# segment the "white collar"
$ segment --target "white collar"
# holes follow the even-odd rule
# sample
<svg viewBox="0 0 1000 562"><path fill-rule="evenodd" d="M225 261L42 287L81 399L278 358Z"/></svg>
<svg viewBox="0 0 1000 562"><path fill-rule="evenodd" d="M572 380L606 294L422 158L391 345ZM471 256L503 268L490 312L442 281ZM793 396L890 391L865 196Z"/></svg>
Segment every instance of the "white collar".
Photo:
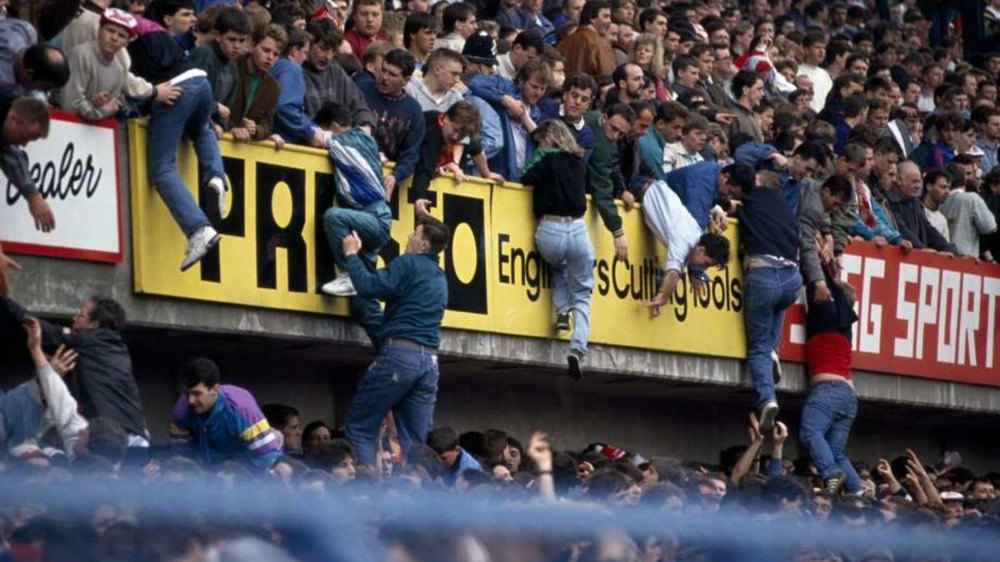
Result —
<svg viewBox="0 0 1000 562"><path fill-rule="evenodd" d="M564 119L563 121L571 126L578 131L582 130L585 125L585 120L581 117L577 123L569 123ZM559 108L559 113L560 117L565 117L564 110L564 105L560 103Z"/></svg>

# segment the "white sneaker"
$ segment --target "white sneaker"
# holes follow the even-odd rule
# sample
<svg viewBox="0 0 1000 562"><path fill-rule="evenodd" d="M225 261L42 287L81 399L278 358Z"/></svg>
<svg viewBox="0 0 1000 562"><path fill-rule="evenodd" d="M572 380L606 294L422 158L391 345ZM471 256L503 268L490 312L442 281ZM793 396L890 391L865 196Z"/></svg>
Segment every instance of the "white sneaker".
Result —
<svg viewBox="0 0 1000 562"><path fill-rule="evenodd" d="M218 208L220 220L224 216L225 206L225 195L228 190L224 179L219 177L214 177L208 181L208 186L214 194L216 199L216 203Z"/></svg>
<svg viewBox="0 0 1000 562"><path fill-rule="evenodd" d="M326 294L334 296L341 296L345 297L350 296L355 296L357 293L349 276L347 273L340 273L334 280L325 284L321 287L321 291Z"/></svg>
<svg viewBox="0 0 1000 562"><path fill-rule="evenodd" d="M221 237L213 227L209 226L205 226L194 233L188 240L185 257L181 265L181 271L185 271L198 262L215 246L217 245Z"/></svg>

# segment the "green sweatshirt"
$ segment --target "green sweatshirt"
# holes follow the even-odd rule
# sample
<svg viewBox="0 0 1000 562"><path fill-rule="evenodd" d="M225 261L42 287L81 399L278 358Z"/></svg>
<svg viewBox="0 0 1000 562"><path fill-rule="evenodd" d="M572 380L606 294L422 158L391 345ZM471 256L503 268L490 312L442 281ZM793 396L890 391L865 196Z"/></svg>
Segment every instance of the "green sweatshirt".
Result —
<svg viewBox="0 0 1000 562"><path fill-rule="evenodd" d="M188 61L195 67L205 71L213 92L213 97L215 101L231 109L234 102L237 83L237 67L235 63L224 56L216 41L213 41L209 44L197 47L190 52ZM216 109L213 113L213 120L226 128L227 123L223 120Z"/></svg>
<svg viewBox="0 0 1000 562"><path fill-rule="evenodd" d="M617 145L606 137L602 126L603 116L600 112L592 111L585 115L585 122L594 132L594 147L587 162L587 189L594 201L605 227L617 237L623 233L621 220L615 202L616 195L625 187L620 168Z"/></svg>

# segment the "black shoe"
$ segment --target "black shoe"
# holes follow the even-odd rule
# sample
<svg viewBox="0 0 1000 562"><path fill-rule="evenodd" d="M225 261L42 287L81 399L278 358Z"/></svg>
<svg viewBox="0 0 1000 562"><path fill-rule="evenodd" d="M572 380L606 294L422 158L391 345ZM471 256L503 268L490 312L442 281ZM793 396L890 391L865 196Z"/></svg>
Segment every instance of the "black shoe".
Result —
<svg viewBox="0 0 1000 562"><path fill-rule="evenodd" d="M583 375L582 357L577 351L569 351L566 356L568 367L567 374L573 379L578 381L582 379Z"/></svg>
<svg viewBox="0 0 1000 562"><path fill-rule="evenodd" d="M823 490L826 494L833 495L837 495L845 484L846 476L844 472L838 472L824 480Z"/></svg>
<svg viewBox="0 0 1000 562"><path fill-rule="evenodd" d="M772 369L772 373L774 384L777 385L779 384L782 378L782 372L780 360L779 356L776 350L772 350L771 355Z"/></svg>
<svg viewBox="0 0 1000 562"><path fill-rule="evenodd" d="M555 324L555 331L566 331L570 329L570 316L568 312L564 313L558 313Z"/></svg>

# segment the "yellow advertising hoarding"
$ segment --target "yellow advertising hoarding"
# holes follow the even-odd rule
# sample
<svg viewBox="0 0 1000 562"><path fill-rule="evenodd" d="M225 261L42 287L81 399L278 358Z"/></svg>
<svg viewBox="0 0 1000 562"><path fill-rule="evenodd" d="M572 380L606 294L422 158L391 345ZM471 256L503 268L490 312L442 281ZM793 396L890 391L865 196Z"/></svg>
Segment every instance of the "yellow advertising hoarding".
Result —
<svg viewBox="0 0 1000 562"><path fill-rule="evenodd" d="M134 274L137 293L304 312L348 316L347 299L324 296L318 288L334 276L333 260L322 229L322 215L334 201L333 169L323 151L290 145L277 152L270 143L247 144L224 141L219 142L232 187L231 206L217 228L224 235L218 247L186 273L179 270L186 239L146 177L146 123L133 120L129 127ZM448 278L449 304L444 320L445 327L529 337L554 338L549 273L533 245L535 223L530 190L516 185L499 186L473 179L457 185L448 177L432 182L433 214L451 227L455 238L440 260ZM657 319L638 303L654 295L665 251L645 226L639 209L622 213L630 247L629 262L614 260L612 240L592 204L585 218L595 247L595 281L591 317L591 342L603 344L739 358L745 356L740 269L734 258L726 270L712 269L709 290L697 297L685 286ZM392 239L381 255L385 261L400 253L414 224L413 207L406 202L408 185L403 183L391 205L393 213ZM198 185L196 160L189 144L185 143L179 158L179 170L189 186Z"/></svg>

